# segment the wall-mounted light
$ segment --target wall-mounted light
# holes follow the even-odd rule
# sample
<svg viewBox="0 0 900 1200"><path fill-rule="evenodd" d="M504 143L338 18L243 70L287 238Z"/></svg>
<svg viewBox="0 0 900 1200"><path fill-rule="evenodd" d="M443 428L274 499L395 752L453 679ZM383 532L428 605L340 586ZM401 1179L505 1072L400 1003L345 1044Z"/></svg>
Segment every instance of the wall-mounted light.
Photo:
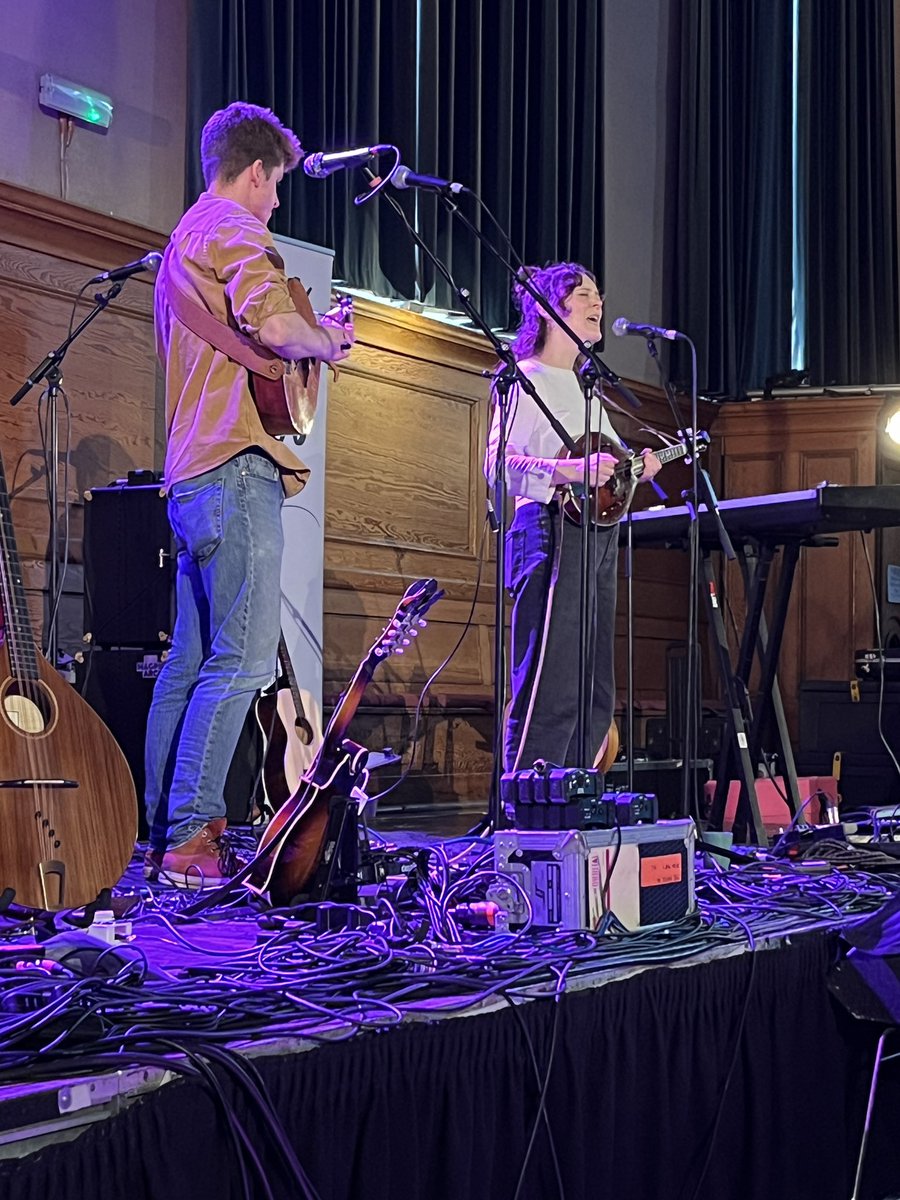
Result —
<svg viewBox="0 0 900 1200"><path fill-rule="evenodd" d="M107 128L110 124L113 113L113 104L111 98L86 86L72 82L50 74L43 74L40 79L39 101L41 105L58 113L65 114L90 124Z"/></svg>
<svg viewBox="0 0 900 1200"><path fill-rule="evenodd" d="M900 409L895 409L887 419L885 426L885 432L892 442L900 446Z"/></svg>

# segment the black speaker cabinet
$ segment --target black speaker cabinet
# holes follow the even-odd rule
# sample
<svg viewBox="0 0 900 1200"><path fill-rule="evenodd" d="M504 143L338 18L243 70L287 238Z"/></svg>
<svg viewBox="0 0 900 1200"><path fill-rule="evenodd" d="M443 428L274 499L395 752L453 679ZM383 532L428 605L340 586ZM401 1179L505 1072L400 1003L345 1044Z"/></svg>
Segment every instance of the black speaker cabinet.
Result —
<svg viewBox="0 0 900 1200"><path fill-rule="evenodd" d="M84 537L84 632L97 647L129 646L156 649L170 638L174 621L174 563L172 538L167 516L167 505L159 484L122 484L92 489L85 494Z"/></svg>
<svg viewBox="0 0 900 1200"><path fill-rule="evenodd" d="M147 837L143 798L145 780L144 748L147 720L155 681L162 663L161 652L150 653L143 650L105 650L94 646L85 656L84 662L76 665L76 686L86 700L109 728L122 750L131 769L137 794L139 837Z"/></svg>
<svg viewBox="0 0 900 1200"><path fill-rule="evenodd" d="M137 793L139 836L146 839L147 831L144 808L145 768L144 758L147 721L155 683L163 662L162 651L151 652L140 649L104 649L92 646L82 663L76 664L76 687L109 728L123 752L132 772ZM224 789L226 814L230 824L239 824L248 821L260 784L263 753L262 736L251 705L232 759Z"/></svg>

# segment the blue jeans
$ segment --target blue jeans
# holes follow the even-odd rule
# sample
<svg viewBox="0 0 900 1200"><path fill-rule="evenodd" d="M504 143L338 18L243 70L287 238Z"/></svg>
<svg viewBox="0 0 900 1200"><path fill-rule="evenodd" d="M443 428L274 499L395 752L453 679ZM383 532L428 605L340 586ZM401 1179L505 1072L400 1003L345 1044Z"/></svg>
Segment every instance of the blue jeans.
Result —
<svg viewBox="0 0 900 1200"><path fill-rule="evenodd" d="M225 816L224 783L253 695L273 678L280 628L280 578L283 543L281 511L284 494L278 467L263 453L249 451L204 474L171 486L167 510L177 544L176 617L171 650L156 682L146 736L146 807L151 844L158 849L183 844L213 819Z"/></svg>

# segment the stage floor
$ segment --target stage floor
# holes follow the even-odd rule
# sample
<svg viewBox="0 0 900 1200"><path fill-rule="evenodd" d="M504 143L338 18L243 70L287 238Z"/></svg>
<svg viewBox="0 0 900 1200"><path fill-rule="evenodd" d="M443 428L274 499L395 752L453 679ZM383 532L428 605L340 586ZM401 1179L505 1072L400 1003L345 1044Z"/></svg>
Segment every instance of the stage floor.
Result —
<svg viewBox="0 0 900 1200"><path fill-rule="evenodd" d="M0 945L0 1157L10 1166L43 1147L77 1137L89 1127L137 1106L143 1111L172 1084L235 1071L234 1061L281 1059L458 1017L486 1017L522 1011L532 1003L591 992L675 967L719 969L729 960L782 952L807 936L834 933L900 895L900 863L886 858L862 870L862 852L843 848L834 858L791 862L766 858L726 870L698 861L696 912L666 926L627 933L611 921L604 932L515 929L504 933L472 924L493 874L491 843L465 838L441 840L410 831L390 834L393 858L415 864L405 894L396 894L356 910L321 906L313 913L267 911L240 891L227 905L191 917L185 911L198 897L143 881L139 854L115 891L124 939L108 947L87 944L76 914L57 915L54 929L3 915ZM327 913L351 918L349 927L325 929Z"/></svg>

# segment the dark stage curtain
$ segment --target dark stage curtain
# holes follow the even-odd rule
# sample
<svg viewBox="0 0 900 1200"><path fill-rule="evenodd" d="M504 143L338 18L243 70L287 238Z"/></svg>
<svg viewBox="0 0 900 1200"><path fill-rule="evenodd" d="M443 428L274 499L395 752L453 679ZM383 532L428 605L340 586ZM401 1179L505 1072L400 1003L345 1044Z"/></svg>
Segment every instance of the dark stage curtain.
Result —
<svg viewBox="0 0 900 1200"><path fill-rule="evenodd" d="M417 29L418 4L410 0L192 0L188 148L190 198L203 188L196 156L200 130L211 111L236 98L267 105L296 131L309 151L385 142L398 144L409 167L462 182L483 198L526 261L578 259L603 274L601 6L592 0L427 0ZM456 308L452 295L427 264L420 263L398 217L380 196L357 208L352 198L365 188L361 172L340 172L322 183L293 174L285 185L273 227L283 233L336 248L335 275L356 286ZM424 193L404 194L402 206L451 269L458 285L468 288L492 325L507 326L510 320L508 275L473 243L473 236ZM476 202L464 196L460 203L477 223Z"/></svg>
<svg viewBox="0 0 900 1200"><path fill-rule="evenodd" d="M895 146L894 107L893 0L830 0L803 4L800 38L800 107L802 207L806 215L807 364L812 384L900 383L900 338L898 332L897 202L894 170Z"/></svg>
<svg viewBox="0 0 900 1200"><path fill-rule="evenodd" d="M835 942L829 934L792 937L792 944L709 963L659 969L550 1000L457 1020L416 1025L259 1063L270 1093L308 1175L326 1200L512 1200L538 1109L538 1097L548 1069L547 1106L566 1200L630 1197L636 1200L769 1200L789 1197L843 1200L850 1194L874 1046L872 1028L854 1023L830 998L825 984ZM6 1200L42 1200L58 1194L63 1179L68 1200L168 1200L204 1196L236 1200L242 1193L228 1135L210 1093L193 1083L171 1085L83 1134L72 1144L50 1146L23 1162L0 1161L0 1192ZM519 1200L556 1200L559 1195L546 1129L540 1128ZM276 1198L294 1196L267 1128L238 1100L237 1109L270 1173ZM876 1173L879 1147L872 1145L871 1169ZM896 1164L896 1137L886 1139Z"/></svg>
<svg viewBox="0 0 900 1200"><path fill-rule="evenodd" d="M673 151L670 157L668 287L673 306L671 323L692 337L697 346L700 390L736 396L791 368L792 161L791 156L791 4L783 0L678 0L671 5L672 67L677 100L670 127ZM689 359L680 351L672 369L680 382L689 383Z"/></svg>

